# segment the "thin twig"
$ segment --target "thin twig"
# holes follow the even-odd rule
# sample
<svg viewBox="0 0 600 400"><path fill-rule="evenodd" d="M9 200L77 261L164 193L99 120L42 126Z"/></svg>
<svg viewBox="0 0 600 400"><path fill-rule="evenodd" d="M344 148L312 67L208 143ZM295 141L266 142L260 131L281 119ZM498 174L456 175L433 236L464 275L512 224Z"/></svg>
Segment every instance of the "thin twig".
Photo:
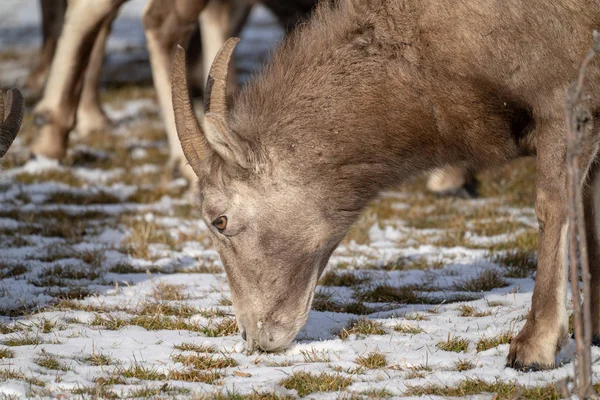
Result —
<svg viewBox="0 0 600 400"><path fill-rule="evenodd" d="M585 57L580 68L577 82L568 90L565 108L565 115L567 131L567 157L569 236L569 247L573 309L575 327L574 331L577 347L577 365L574 373L580 378L576 382L579 398L589 398L593 396L591 377L591 343L592 337L591 320L590 277L583 203L580 158L586 123L588 119L587 114L581 109L577 107L583 91L587 68L594 58L600 51L600 34L594 30L594 43L592 48ZM579 297L578 254L581 261L584 303L582 308Z"/></svg>

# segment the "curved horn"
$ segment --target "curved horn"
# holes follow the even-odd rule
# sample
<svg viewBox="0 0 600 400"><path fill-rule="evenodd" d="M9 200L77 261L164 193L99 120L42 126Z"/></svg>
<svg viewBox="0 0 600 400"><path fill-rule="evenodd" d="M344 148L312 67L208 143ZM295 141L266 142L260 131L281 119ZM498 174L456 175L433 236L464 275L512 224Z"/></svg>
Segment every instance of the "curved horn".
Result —
<svg viewBox="0 0 600 400"><path fill-rule="evenodd" d="M200 176L200 162L206 156L208 148L202 130L199 125L192 107L188 90L188 86L186 70L186 58L185 51L181 46L178 45L172 70L172 99L176 128L179 139L185 156L197 176Z"/></svg>
<svg viewBox="0 0 600 400"><path fill-rule="evenodd" d="M208 76L205 91L205 113L212 113L225 118L227 111L227 85L229 68L233 53L240 39L235 37L227 40L215 57Z"/></svg>
<svg viewBox="0 0 600 400"><path fill-rule="evenodd" d="M210 148L207 142L206 137L196 118L189 96L186 69L186 61L185 50L178 45L172 71L172 98L176 128L182 147L185 156L197 176L201 176L201 161L209 154ZM205 92L205 114L212 113L226 121L227 105L227 76L233 52L240 39L232 38L226 42L217 55L210 70Z"/></svg>
<svg viewBox="0 0 600 400"><path fill-rule="evenodd" d="M4 156L10 147L19 131L22 121L24 109L24 101L20 91L16 89L12 89L7 92L6 104L4 104L4 94L0 90L0 159Z"/></svg>

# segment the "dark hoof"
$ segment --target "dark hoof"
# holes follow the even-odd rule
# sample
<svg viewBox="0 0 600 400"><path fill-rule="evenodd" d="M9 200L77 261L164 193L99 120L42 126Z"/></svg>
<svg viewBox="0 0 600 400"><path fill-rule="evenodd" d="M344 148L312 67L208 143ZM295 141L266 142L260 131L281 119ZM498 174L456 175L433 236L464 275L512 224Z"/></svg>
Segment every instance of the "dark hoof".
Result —
<svg viewBox="0 0 600 400"><path fill-rule="evenodd" d="M519 371L526 372L534 372L552 369L556 367L553 365L549 366L545 366L535 363L529 365L525 365L520 362L521 361L513 360L508 359L506 365L507 368L512 368Z"/></svg>
<svg viewBox="0 0 600 400"><path fill-rule="evenodd" d="M478 183L475 179L467 183L460 188L437 192L433 192L436 197L450 197L462 199L474 199L478 197Z"/></svg>
<svg viewBox="0 0 600 400"><path fill-rule="evenodd" d="M594 336L592 339L592 343L591 341L592 346L595 346L600 347L600 336ZM570 336L571 339L575 340L574 331Z"/></svg>
<svg viewBox="0 0 600 400"><path fill-rule="evenodd" d="M458 189L439 192L434 192L434 195L439 198L443 198L448 197L462 199L467 200L474 199L478 197L477 191L469 191L467 188L463 187Z"/></svg>

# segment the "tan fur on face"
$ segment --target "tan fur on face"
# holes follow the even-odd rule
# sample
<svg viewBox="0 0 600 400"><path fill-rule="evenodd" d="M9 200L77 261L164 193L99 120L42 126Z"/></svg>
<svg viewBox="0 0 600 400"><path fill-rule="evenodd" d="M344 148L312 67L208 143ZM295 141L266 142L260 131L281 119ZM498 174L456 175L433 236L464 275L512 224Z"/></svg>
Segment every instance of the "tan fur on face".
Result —
<svg viewBox="0 0 600 400"><path fill-rule="evenodd" d="M334 227L325 228L322 223L320 214L315 212L316 206L308 199L301 201L302 189L282 183L284 178L275 176L256 182L261 188L246 183L244 179L229 179L223 188L216 182L204 181L201 203L204 218L214 234L213 243L220 254L226 270L238 322L249 338L248 348L260 347L266 350L279 350L286 347L306 321L317 281L333 249L341 238L331 243ZM225 232L219 233L210 223L221 215L225 215L229 221ZM294 208L288 208L285 204L295 204ZM294 230L290 233L288 226L294 225Z"/></svg>

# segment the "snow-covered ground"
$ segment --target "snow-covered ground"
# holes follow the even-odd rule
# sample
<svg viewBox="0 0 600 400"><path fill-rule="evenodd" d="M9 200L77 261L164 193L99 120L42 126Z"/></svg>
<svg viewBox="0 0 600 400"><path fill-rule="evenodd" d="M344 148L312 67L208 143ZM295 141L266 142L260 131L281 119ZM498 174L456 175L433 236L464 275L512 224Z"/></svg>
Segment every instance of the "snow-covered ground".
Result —
<svg viewBox="0 0 600 400"><path fill-rule="evenodd" d="M501 398L559 396L547 387L573 374L572 341L560 353L558 369L526 373L504 368L510 337L520 331L531 302L536 224L531 206L532 168L528 160L483 176L482 200L437 199L423 193L422 183L389 192L371 206L332 257L307 323L291 348L281 354L245 354L234 321L228 285L219 259L182 180L165 180L167 149L152 88L103 89L107 109L116 129L83 138L73 135L69 159L63 166L49 160L28 161L26 149L35 129L29 117L5 162L5 172L0 182L0 398L230 398L267 399L304 397L326 399L471 396L491 399L497 391ZM35 0L4 0L0 5L0 61L6 52L23 54L0 63L0 86L20 84L39 40L38 13ZM108 55L125 63L132 48L143 48L144 39L139 17L145 1L131 0L116 23ZM281 36L267 12L259 9L244 37L238 61L258 69L256 52L263 54ZM600 357L600 350L592 348L593 359ZM594 365L594 376L597 380L600 366Z"/></svg>

